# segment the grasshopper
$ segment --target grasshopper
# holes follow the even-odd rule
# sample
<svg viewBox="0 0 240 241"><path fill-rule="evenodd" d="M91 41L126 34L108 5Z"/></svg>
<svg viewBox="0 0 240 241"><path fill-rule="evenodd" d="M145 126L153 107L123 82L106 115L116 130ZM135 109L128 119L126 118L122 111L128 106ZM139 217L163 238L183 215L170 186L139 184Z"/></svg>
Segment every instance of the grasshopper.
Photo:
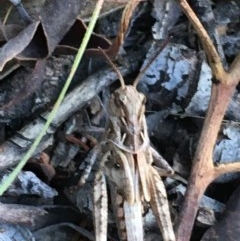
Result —
<svg viewBox="0 0 240 241"><path fill-rule="evenodd" d="M173 170L165 160L151 147L147 129L145 114L145 107L146 97L141 93L137 91L136 86L139 78L136 79L133 85L125 85L124 81L120 73L106 55L105 56L118 74L121 83L121 87L112 93L108 106L109 118L106 128L105 136L98 149L99 163L99 170L96 174L93 194L94 198L94 221L96 240L101 241L107 240L107 212L108 208L107 187L107 183L109 184L114 213L116 218L118 229L119 238L122 240L135 241L144 241L144 236L142 214L142 205L145 201L150 204L159 227L164 241L174 241L175 238L170 215L167 197L164 185L158 172L153 165L153 161L165 170L166 175L173 174Z"/></svg>

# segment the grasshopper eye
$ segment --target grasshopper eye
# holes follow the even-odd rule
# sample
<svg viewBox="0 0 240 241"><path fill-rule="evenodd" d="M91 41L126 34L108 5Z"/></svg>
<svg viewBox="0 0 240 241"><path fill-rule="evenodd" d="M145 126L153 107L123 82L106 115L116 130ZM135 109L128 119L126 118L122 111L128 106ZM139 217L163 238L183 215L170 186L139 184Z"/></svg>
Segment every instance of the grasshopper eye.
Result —
<svg viewBox="0 0 240 241"><path fill-rule="evenodd" d="M127 98L126 95L120 95L118 99L120 100L118 101L124 104L128 103L127 102Z"/></svg>
<svg viewBox="0 0 240 241"><path fill-rule="evenodd" d="M127 99L126 95L121 94L117 96L116 97L115 102L117 106L122 107L120 106L125 106L127 103Z"/></svg>
<svg viewBox="0 0 240 241"><path fill-rule="evenodd" d="M114 166L115 169L120 169L121 167L122 166L118 163L115 163Z"/></svg>

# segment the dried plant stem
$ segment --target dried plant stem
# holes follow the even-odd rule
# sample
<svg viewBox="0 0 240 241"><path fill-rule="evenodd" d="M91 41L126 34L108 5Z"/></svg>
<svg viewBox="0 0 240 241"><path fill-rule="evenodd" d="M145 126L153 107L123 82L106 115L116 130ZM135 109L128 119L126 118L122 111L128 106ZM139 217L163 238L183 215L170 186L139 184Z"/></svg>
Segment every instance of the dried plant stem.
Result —
<svg viewBox="0 0 240 241"><path fill-rule="evenodd" d="M189 19L191 23L196 31L199 37L204 48L206 54L208 58L208 60L214 76L217 81L223 80L223 77L225 73L221 60L221 59L218 54L208 34L202 25L198 18L189 5L186 0L176 0L178 1L180 5L182 10Z"/></svg>
<svg viewBox="0 0 240 241"><path fill-rule="evenodd" d="M218 82L213 83L210 101L208 110L195 155L191 172L189 179L188 186L184 202L182 206L176 228L176 236L178 241L186 241L190 240L191 233L195 218L197 213L199 202L208 185L216 178L222 174L233 171L240 171L240 163L234 163L222 165L216 167L213 165L212 156L217 137L224 115L233 93L240 79L240 55L238 55L232 64L228 72L225 71L216 50L204 28L185 0L178 0L181 7L184 12L188 17L195 29L202 42L212 70L214 78Z"/></svg>
<svg viewBox="0 0 240 241"><path fill-rule="evenodd" d="M218 167L214 167L212 160L212 155L218 132L225 112L233 92L235 88L234 86L225 86L225 84L213 84L211 97L208 112L206 117L201 135L195 155L193 162L192 170L189 179L188 186L185 198L179 217L177 229L177 240L180 241L189 240L190 238L191 232L197 211L199 202L204 192L209 184L217 177ZM225 168L228 166L227 164ZM218 170L222 170L222 168Z"/></svg>
<svg viewBox="0 0 240 241"><path fill-rule="evenodd" d="M233 163L226 164L222 164L214 168L214 172L215 172L213 177L215 177L212 179L215 179L219 177L220 175L225 174L231 172L238 172L236 171L240 172L240 160L237 161Z"/></svg>
<svg viewBox="0 0 240 241"><path fill-rule="evenodd" d="M108 52L108 55L112 57L115 57L123 43L127 33L129 26L130 21L133 13L135 9L140 2L139 0L131 0L129 1L128 1L126 6L123 11L120 26L120 30L119 28L118 34L113 44Z"/></svg>

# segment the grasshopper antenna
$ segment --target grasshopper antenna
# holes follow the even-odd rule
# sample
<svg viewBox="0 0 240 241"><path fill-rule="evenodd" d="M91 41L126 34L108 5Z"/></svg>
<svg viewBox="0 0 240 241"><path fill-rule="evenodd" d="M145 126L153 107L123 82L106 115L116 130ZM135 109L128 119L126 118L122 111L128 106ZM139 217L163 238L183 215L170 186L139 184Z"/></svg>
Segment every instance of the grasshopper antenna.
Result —
<svg viewBox="0 0 240 241"><path fill-rule="evenodd" d="M143 75L150 66L162 51L165 48L169 41L169 38L167 38L163 43L161 47L153 56L147 64L139 73L133 83L133 87L137 88L136 87L139 81Z"/></svg>
<svg viewBox="0 0 240 241"><path fill-rule="evenodd" d="M103 50L101 47L98 47L98 48L106 59L109 64L114 70L117 74L121 84L122 89L125 89L125 83L123 78L120 72L117 68L113 63L109 57Z"/></svg>

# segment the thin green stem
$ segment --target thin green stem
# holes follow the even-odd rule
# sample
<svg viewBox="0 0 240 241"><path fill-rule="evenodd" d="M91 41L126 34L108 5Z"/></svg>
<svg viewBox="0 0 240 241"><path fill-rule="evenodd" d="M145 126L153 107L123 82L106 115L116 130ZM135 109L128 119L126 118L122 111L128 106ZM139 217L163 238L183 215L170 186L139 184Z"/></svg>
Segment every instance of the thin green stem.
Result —
<svg viewBox="0 0 240 241"><path fill-rule="evenodd" d="M85 34L82 42L77 54L69 75L63 88L52 110L49 115L47 120L43 128L33 143L28 151L23 157L15 168L9 175L9 176L4 179L0 185L0 195L2 195L8 188L15 179L22 169L28 160L33 154L43 137L46 133L58 110L60 105L62 102L68 89L70 84L84 53L91 35L92 33L100 12L101 8L103 4L104 0L98 0L98 2L97 2L90 21L89 25Z"/></svg>

